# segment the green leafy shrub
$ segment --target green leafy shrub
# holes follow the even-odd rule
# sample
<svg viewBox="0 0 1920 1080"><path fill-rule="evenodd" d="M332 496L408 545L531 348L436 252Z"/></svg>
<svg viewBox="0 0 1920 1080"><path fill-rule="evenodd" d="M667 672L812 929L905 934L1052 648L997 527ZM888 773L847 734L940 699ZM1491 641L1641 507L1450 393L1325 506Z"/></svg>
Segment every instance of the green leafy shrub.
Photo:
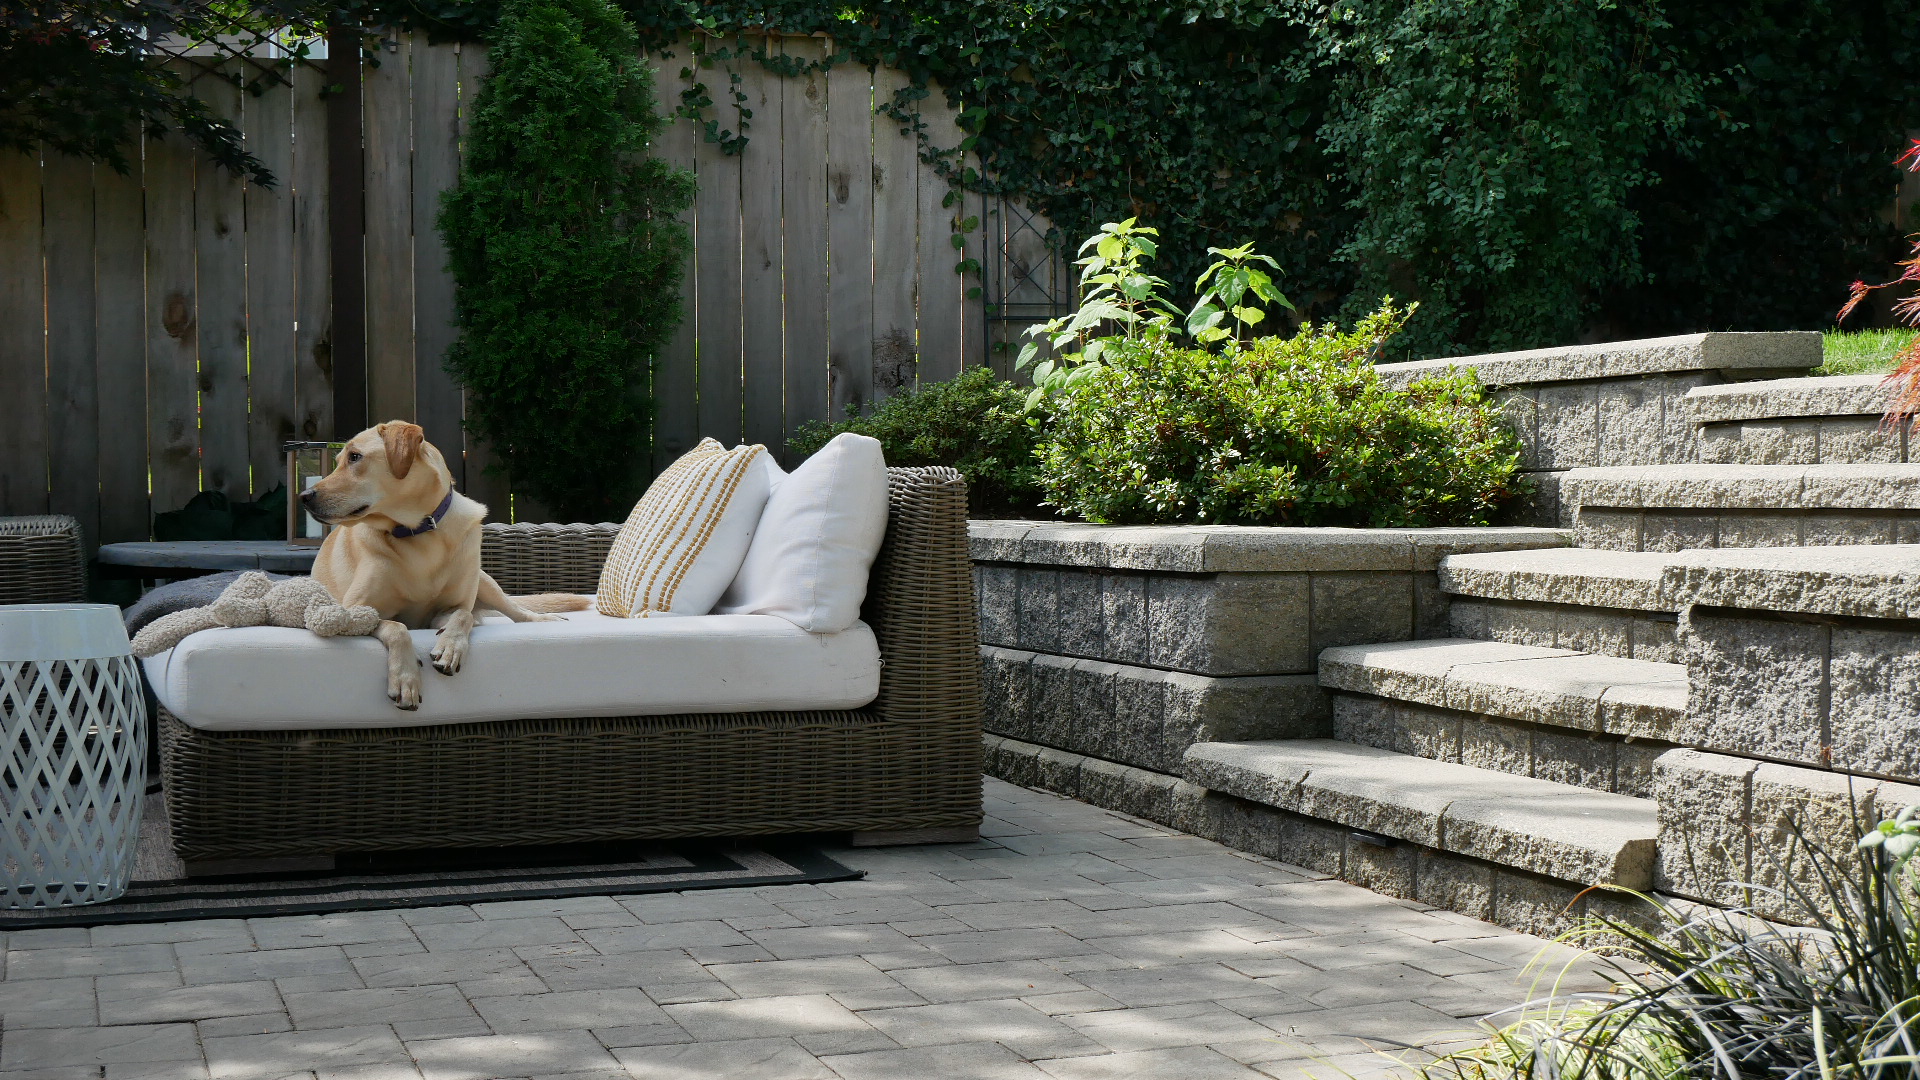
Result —
<svg viewBox="0 0 1920 1080"><path fill-rule="evenodd" d="M1025 390L999 378L988 368L975 366L948 382L924 383L918 390L891 397L865 415L854 415L839 423L813 422L802 426L787 444L788 453L796 458L810 454L838 433L853 432L879 439L889 465L913 467L939 465L957 468L969 481L969 512L974 516L1027 516L1036 512L1041 500L1036 453L1037 429L1024 415Z"/></svg>
<svg viewBox="0 0 1920 1080"><path fill-rule="evenodd" d="M444 363L468 393L468 425L503 458L514 482L568 520L620 520L646 482L644 447L653 406L648 395L649 359L679 320L679 282L690 242L674 215L691 204L693 179L646 153L663 120L655 112L651 69L623 15L604 0L510 0L492 37L489 75L477 96L461 182L444 196L440 221L456 286L456 313L461 332Z"/></svg>
<svg viewBox="0 0 1920 1080"><path fill-rule="evenodd" d="M1215 353L1154 341L1112 350L1107 361L1049 398L1053 413L1041 448L1042 477L1049 504L1096 522L1388 526L1485 524L1494 508L1513 496L1520 446L1496 405L1485 399L1470 373L1427 378L1401 391L1382 381L1371 362L1410 314L1388 304L1346 332L1308 325L1292 336L1259 338L1244 350Z"/></svg>

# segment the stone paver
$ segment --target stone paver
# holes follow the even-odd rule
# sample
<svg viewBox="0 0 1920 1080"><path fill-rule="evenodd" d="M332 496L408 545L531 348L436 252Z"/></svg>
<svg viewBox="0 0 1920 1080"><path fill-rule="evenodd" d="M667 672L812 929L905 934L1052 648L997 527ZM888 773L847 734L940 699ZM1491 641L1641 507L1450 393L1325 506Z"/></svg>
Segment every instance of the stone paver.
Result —
<svg viewBox="0 0 1920 1080"><path fill-rule="evenodd" d="M0 1080L74 1076L115 1080L345 1080L634 1080L754 1077L758 1080L1233 1078L1384 1075L1372 1049L1447 1045L1469 1036L1472 1017L1516 1003L1528 990L1520 972L1548 943L1336 881L1066 799L987 780L987 838L977 844L833 851L867 878L825 885L505 903L302 917L9 934L0 998ZM1588 968L1563 981L1563 989L1593 988L1603 981Z"/></svg>

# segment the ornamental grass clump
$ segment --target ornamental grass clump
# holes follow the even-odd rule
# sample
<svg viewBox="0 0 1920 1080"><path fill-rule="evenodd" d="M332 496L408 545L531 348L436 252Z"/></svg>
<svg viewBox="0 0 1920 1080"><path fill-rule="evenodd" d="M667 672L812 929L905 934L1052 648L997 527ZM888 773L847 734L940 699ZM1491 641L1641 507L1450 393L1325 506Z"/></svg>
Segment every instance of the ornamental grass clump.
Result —
<svg viewBox="0 0 1920 1080"><path fill-rule="evenodd" d="M1051 415L1041 447L1041 479L1050 505L1090 521L1120 524L1182 523L1394 527L1485 524L1515 494L1521 447L1497 405L1486 398L1471 373L1448 373L1398 388L1381 379L1372 361L1412 313L1388 303L1348 331L1308 324L1289 336L1267 336L1217 351L1176 345L1172 335L1110 346L1100 364L1081 367L1048 396Z"/></svg>
<svg viewBox="0 0 1920 1080"><path fill-rule="evenodd" d="M1794 837L1812 871L1810 886L1789 882L1787 899L1806 928L1769 923L1738 910L1659 908L1648 926L1601 920L1585 933L1605 941L1618 967L1614 991L1554 996L1487 1018L1493 1033L1485 1042L1421 1066L1424 1080L1888 1080L1920 1076L1920 913L1906 865L1920 845L1912 810L1868 833L1859 858L1837 859Z"/></svg>

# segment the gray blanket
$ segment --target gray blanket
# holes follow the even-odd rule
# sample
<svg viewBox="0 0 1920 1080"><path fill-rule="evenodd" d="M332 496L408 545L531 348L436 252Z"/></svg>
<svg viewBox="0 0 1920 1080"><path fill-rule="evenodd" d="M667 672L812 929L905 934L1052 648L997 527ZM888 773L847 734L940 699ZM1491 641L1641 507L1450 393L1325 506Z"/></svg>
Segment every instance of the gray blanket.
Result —
<svg viewBox="0 0 1920 1080"><path fill-rule="evenodd" d="M123 617L130 637L158 618L171 613L212 604L226 588L246 571L228 571L170 583L153 589L124 611ZM267 574L274 581L284 580L287 575Z"/></svg>

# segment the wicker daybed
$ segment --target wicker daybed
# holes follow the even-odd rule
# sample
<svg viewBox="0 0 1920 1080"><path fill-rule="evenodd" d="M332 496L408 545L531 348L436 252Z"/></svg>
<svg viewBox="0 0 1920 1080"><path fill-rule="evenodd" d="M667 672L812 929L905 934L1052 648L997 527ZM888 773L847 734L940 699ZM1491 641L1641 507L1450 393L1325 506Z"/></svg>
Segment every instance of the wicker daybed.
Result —
<svg viewBox="0 0 1920 1080"><path fill-rule="evenodd" d="M967 544L965 483L953 469L890 469L891 501L886 539L871 573L862 617L878 638L883 665L878 699L853 711L524 720L378 729L210 731L193 728L161 710L161 737L165 795L176 852L189 861L327 856L351 852L532 845L636 839L851 833L855 843L903 843L972 838L981 820L981 696L977 628ZM593 592L616 525L486 525L483 564L509 593Z"/></svg>

